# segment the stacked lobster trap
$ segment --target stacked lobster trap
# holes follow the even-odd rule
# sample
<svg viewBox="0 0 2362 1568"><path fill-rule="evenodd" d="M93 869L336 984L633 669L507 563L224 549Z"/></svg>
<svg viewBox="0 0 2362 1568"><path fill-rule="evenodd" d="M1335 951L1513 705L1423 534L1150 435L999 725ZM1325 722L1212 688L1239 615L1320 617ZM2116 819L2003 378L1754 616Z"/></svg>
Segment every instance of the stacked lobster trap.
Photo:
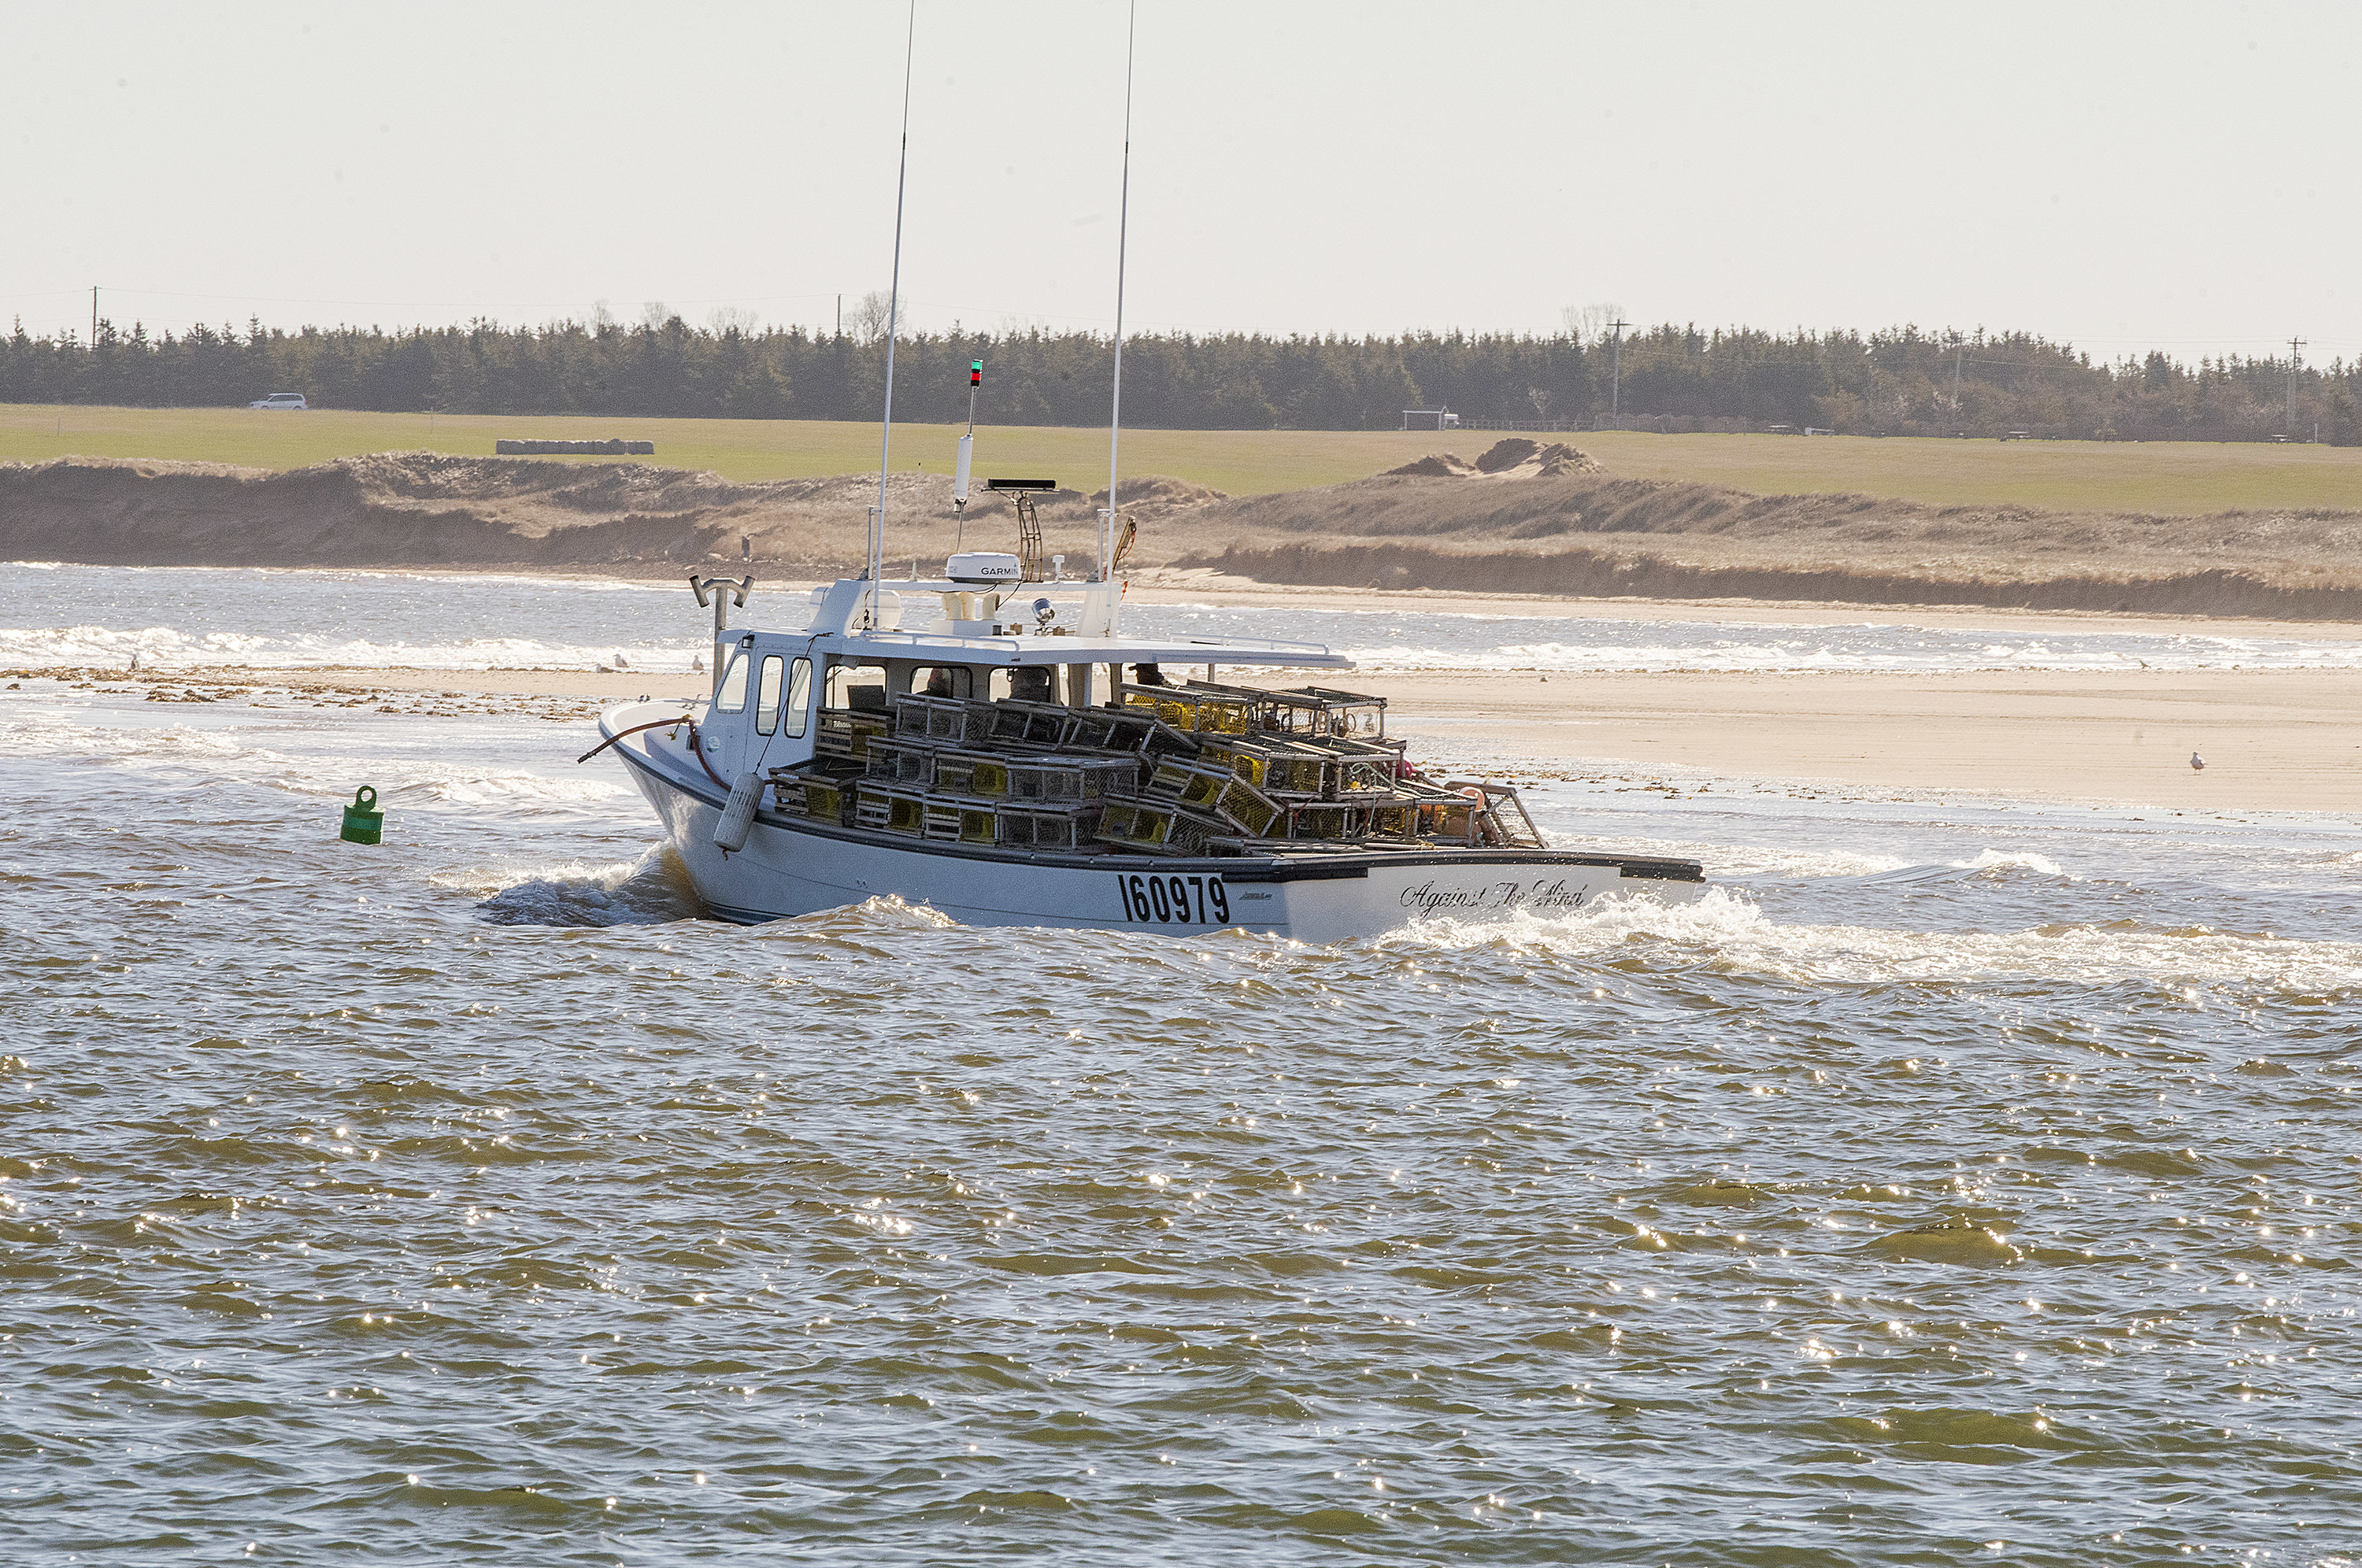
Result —
<svg viewBox="0 0 2362 1568"><path fill-rule="evenodd" d="M1196 756L1165 762L1150 777L1123 834L1102 829L1101 837L1143 849L1181 847L1190 854L1228 838L1246 852L1298 845L1418 846L1446 843L1473 846L1540 845L1540 838L1512 790L1479 784L1440 785L1422 777L1405 758L1405 743L1385 736L1385 699L1315 687L1275 691L1193 680L1182 686L1125 685L1119 695L1125 709L1146 712L1198 743Z"/></svg>
<svg viewBox="0 0 2362 1568"><path fill-rule="evenodd" d="M1135 853L1202 856L1266 852L1296 846L1540 846L1541 841L1513 790L1492 785L1427 780L1404 759L1404 743L1385 737L1383 699L1317 688L1271 691L1193 681L1182 686L1124 686L1109 707L1080 709L1043 702L906 695L893 700L890 714L823 710L813 764L771 775L779 810L812 820L960 845L1076 850L1097 844Z"/></svg>
<svg viewBox="0 0 2362 1568"><path fill-rule="evenodd" d="M977 845L1075 850L1092 845L1106 800L1135 792L1164 754L1194 750L1194 742L1150 715L1011 700L990 701L908 694L895 699L885 715L823 710L814 763L804 768L774 770L771 781L779 810L806 818L923 839Z"/></svg>

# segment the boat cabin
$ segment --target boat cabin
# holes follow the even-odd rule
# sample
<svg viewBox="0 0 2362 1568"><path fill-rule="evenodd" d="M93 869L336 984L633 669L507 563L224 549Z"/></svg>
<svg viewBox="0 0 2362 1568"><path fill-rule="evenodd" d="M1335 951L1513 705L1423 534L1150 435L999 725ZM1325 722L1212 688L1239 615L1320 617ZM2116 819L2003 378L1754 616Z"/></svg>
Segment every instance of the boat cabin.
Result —
<svg viewBox="0 0 2362 1568"><path fill-rule="evenodd" d="M800 766L812 759L827 714L889 716L896 699L914 695L987 702L1048 702L1081 710L1117 701L1129 666L1217 670L1245 666L1343 671L1352 662L1321 645L1240 639L1162 639L1116 636L1112 630L1120 586L1098 582L1014 584L997 590L961 580L904 581L885 588L854 578L811 591L808 622L801 630L717 629L706 744L713 765L725 778ZM943 613L924 627L905 629L903 617L922 594L939 597Z"/></svg>

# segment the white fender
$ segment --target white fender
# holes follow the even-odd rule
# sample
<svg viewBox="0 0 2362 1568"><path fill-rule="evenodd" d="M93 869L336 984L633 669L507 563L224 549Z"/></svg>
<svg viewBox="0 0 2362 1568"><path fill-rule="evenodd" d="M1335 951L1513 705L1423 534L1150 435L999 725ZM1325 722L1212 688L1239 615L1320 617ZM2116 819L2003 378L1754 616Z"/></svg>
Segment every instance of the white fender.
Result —
<svg viewBox="0 0 2362 1568"><path fill-rule="evenodd" d="M762 779L755 773L750 771L739 775L713 834L712 843L727 854L743 850L749 835L763 788Z"/></svg>

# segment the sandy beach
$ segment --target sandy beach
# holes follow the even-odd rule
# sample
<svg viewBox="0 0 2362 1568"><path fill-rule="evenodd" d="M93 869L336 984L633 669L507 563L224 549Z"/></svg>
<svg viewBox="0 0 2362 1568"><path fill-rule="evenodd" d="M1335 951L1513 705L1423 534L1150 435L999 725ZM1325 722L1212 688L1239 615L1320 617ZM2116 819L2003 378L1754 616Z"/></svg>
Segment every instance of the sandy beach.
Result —
<svg viewBox="0 0 2362 1568"><path fill-rule="evenodd" d="M1386 695L1401 722L1484 740L1487 746L1551 762L1657 767L1675 784L1767 778L1872 790L1949 792L2151 806L2165 810L2350 812L2362 809L2362 672L2210 672L2131 676L2058 672L2004 672L1957 675L1429 675L1368 678L1358 684ZM2208 762L2202 773L2189 767L2193 749Z"/></svg>
<svg viewBox="0 0 2362 1568"><path fill-rule="evenodd" d="M1205 569L1145 571L1129 582L1125 602L1133 604L1200 604L1269 608L1287 603L1326 611L1382 614L1407 612L1476 616L1573 617L1606 621L1668 621L1808 627L1889 625L2028 635L2166 635L2345 642L2362 637L2362 623L2183 614L2005 609L1951 605L1834 603L1817 601L1619 597L1463 592L1442 590L1380 590L1265 582ZM782 582L767 591L800 593L813 584Z"/></svg>

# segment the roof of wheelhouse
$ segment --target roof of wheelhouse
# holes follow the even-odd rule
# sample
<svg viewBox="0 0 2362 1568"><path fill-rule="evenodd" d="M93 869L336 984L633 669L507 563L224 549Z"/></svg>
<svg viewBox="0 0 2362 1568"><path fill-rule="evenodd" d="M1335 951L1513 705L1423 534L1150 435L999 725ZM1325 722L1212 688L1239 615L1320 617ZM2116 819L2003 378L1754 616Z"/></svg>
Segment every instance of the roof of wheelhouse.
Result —
<svg viewBox="0 0 2362 1568"><path fill-rule="evenodd" d="M1322 645L1214 638L1099 637L1050 635L971 638L935 633L885 631L824 635L814 641L818 650L841 658L892 659L960 665L1042 666L1100 663L1246 666L1352 670L1354 662Z"/></svg>
<svg viewBox="0 0 2362 1568"><path fill-rule="evenodd" d="M1112 631L1120 599L1120 584L1096 582L1021 583L985 588L964 582L916 580L877 583L879 592L904 594L996 592L1004 603L1030 593L1080 603L1079 625L1003 635L965 635L949 632L861 629L855 624L872 586L866 580L847 579L816 590L812 616L802 629L734 627L733 633L812 636L816 651L847 660L907 660L931 663L1017 667L1103 663L1241 666L1342 670L1355 668L1352 660L1321 644L1242 638L1122 635Z"/></svg>

